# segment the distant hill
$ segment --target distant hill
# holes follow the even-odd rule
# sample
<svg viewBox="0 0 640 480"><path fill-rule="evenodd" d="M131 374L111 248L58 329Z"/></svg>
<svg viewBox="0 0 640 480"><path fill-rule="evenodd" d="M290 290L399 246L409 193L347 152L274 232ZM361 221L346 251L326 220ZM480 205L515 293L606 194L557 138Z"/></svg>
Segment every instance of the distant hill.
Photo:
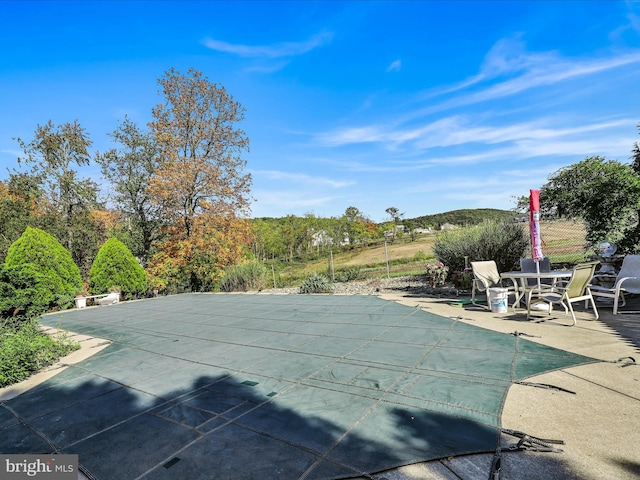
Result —
<svg viewBox="0 0 640 480"><path fill-rule="evenodd" d="M492 209L462 209L431 215L427 215L418 217L411 219L417 227L428 228L432 228L436 229L445 224L451 224L459 226L471 226L479 224L486 220L512 220L518 216L515 212L506 210Z"/></svg>

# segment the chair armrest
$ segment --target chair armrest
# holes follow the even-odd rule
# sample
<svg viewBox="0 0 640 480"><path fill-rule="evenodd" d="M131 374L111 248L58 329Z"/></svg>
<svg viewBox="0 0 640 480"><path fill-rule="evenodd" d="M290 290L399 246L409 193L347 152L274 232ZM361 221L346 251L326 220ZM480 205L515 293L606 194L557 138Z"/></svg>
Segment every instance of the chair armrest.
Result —
<svg viewBox="0 0 640 480"><path fill-rule="evenodd" d="M513 288L518 291L519 286L517 281L515 278L509 277L505 277L500 279L500 285L506 288ZM510 281L512 285L505 285L506 280Z"/></svg>
<svg viewBox="0 0 640 480"><path fill-rule="evenodd" d="M599 277L606 278L614 278L618 276L614 274L609 274L605 273L601 274L600 273L593 275L592 279L593 278L601 278Z"/></svg>
<svg viewBox="0 0 640 480"><path fill-rule="evenodd" d="M628 280L633 280L640 281L640 277L639 277L633 276L635 277L626 277L620 278L616 284L613 288L614 289L619 290L623 290L630 293L640 293L640 286L636 287L638 288L633 288L633 286L630 290L629 288L624 286L623 284Z"/></svg>

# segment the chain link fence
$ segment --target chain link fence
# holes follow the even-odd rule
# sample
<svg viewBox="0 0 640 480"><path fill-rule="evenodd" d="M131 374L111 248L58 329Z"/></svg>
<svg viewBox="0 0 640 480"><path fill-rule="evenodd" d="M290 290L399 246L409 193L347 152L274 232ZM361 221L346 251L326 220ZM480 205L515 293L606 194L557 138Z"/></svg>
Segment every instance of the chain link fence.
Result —
<svg viewBox="0 0 640 480"><path fill-rule="evenodd" d="M540 226L541 236L543 244L542 249L544 255L550 259L551 263L573 264L587 260L592 255L596 252L585 252L586 236L586 230L583 222L579 220L572 221L564 220L540 220ZM531 248L529 247L526 253L527 256L531 257ZM528 232L528 222L526 227Z"/></svg>

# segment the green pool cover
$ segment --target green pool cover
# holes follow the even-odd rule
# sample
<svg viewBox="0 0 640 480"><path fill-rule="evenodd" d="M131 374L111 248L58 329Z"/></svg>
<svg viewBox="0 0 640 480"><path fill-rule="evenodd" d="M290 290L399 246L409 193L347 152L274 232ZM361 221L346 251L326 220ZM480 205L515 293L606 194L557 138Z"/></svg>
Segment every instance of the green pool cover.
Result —
<svg viewBox="0 0 640 480"><path fill-rule="evenodd" d="M26 393L0 404L0 453L78 453L80 465L96 479L333 479L354 477L412 463L465 454L496 451L499 440L503 402L511 384L542 372L595 361L589 358L540 345L513 335L497 333L371 296L329 296L214 294L188 294L47 315L41 323L114 341L112 345Z"/></svg>

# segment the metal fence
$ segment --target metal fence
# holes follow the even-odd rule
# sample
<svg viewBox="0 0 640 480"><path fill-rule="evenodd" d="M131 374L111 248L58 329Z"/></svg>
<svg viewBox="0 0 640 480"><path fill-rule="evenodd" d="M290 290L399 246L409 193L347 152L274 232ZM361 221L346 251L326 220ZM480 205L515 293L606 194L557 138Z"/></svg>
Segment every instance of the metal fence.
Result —
<svg viewBox="0 0 640 480"><path fill-rule="evenodd" d="M540 223L541 236L543 243L543 254L550 259L551 263L573 263L583 261L596 252L585 252L586 236L586 231L583 221L577 221L557 220L547 221L542 220ZM528 257L532 255L530 247L527 252Z"/></svg>

